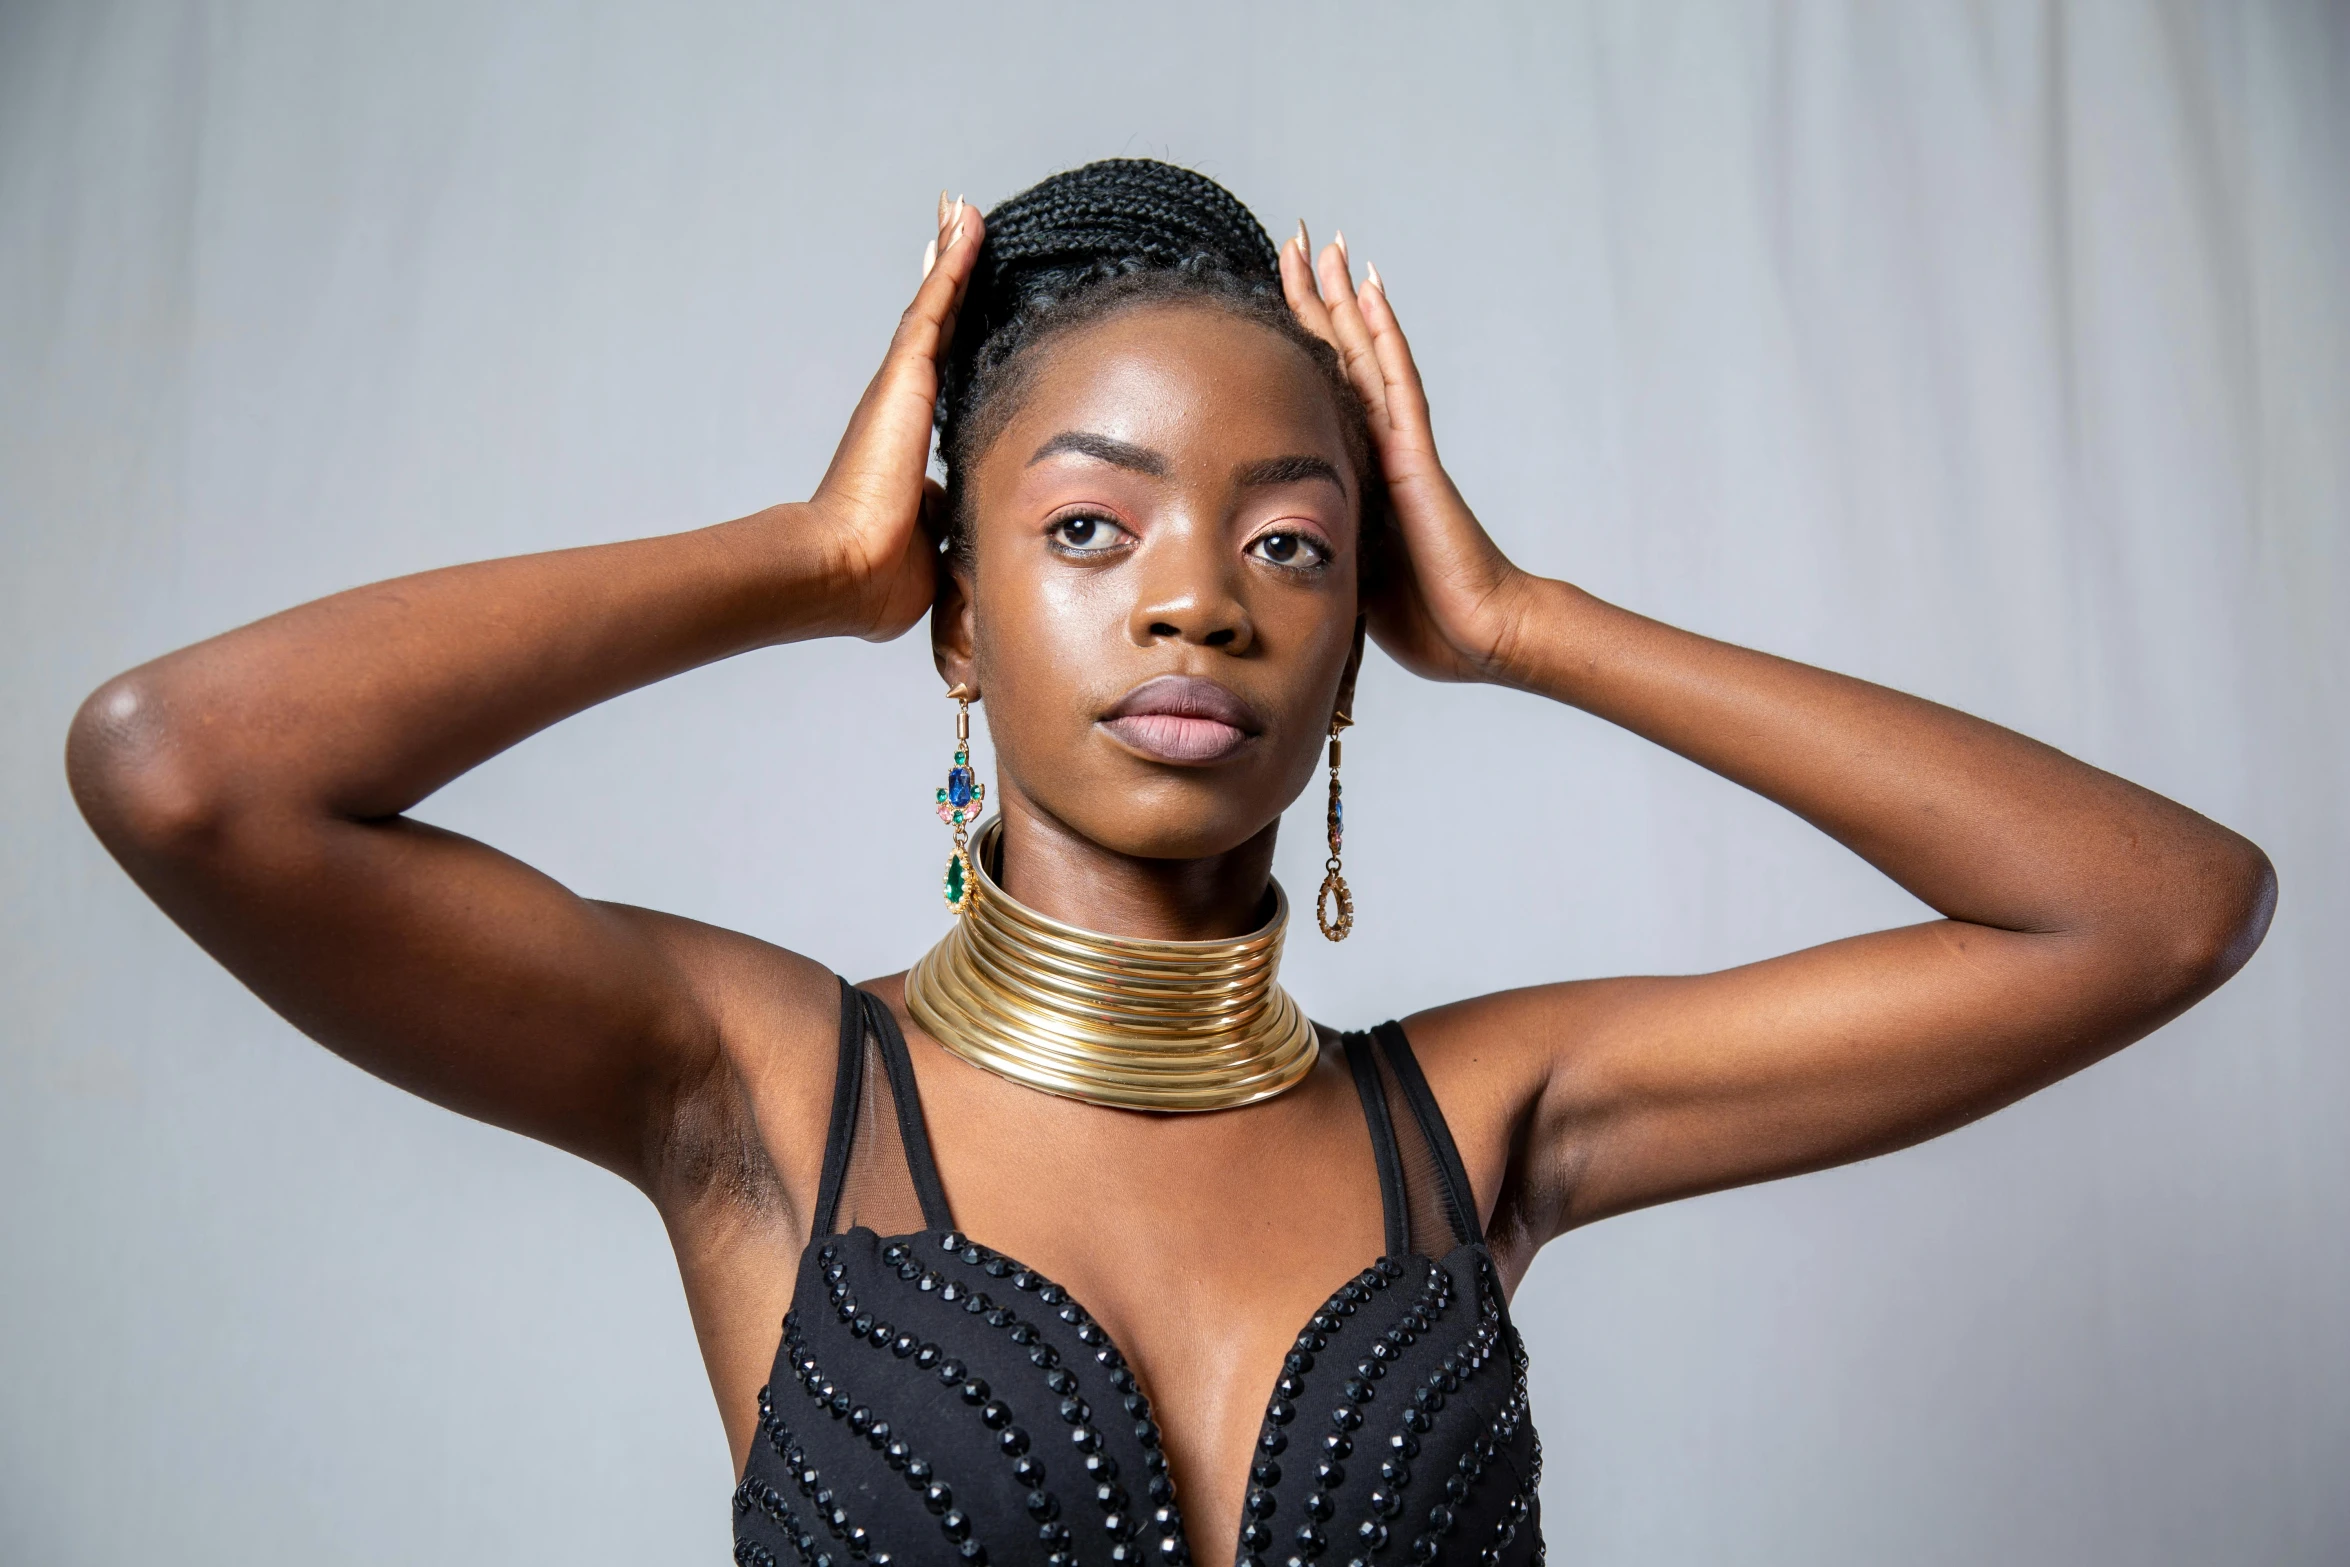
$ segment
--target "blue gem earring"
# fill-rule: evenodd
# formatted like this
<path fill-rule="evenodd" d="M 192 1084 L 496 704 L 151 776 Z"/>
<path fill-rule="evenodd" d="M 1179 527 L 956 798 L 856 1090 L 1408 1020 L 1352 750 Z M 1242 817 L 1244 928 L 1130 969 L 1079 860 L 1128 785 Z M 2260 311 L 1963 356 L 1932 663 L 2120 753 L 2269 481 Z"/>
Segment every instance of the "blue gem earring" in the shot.
<path fill-rule="evenodd" d="M 977 781 L 969 757 L 969 687 L 958 682 L 946 695 L 959 704 L 956 722 L 957 742 L 946 785 L 936 791 L 936 808 L 939 819 L 953 830 L 953 849 L 945 870 L 943 896 L 950 912 L 960 916 L 970 908 L 975 883 L 967 850 L 967 829 L 979 816 L 986 796 L 985 786 Z"/>

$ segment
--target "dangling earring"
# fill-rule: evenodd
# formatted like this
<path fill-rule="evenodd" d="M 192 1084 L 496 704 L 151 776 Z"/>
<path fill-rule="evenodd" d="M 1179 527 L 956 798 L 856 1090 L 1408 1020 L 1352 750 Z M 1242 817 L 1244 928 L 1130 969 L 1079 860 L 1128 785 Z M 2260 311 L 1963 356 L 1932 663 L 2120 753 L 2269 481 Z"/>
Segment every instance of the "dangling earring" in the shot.
<path fill-rule="evenodd" d="M 1327 819 L 1329 853 L 1325 878 L 1317 895 L 1316 918 L 1322 934 L 1331 942 L 1343 941 L 1352 929 L 1354 913 L 1350 889 L 1342 874 L 1341 853 L 1343 834 L 1341 788 L 1339 773 L 1341 758 L 1341 731 L 1354 722 L 1344 711 L 1335 711 L 1332 718 L 1329 739 L 1329 797 Z"/>
<path fill-rule="evenodd" d="M 969 687 L 958 682 L 946 695 L 959 703 L 956 724 L 957 745 L 945 786 L 936 791 L 936 808 L 939 819 L 953 830 L 953 849 L 945 870 L 943 893 L 949 912 L 962 916 L 970 907 L 975 883 L 967 850 L 967 826 L 978 818 L 986 792 L 969 763 Z"/>

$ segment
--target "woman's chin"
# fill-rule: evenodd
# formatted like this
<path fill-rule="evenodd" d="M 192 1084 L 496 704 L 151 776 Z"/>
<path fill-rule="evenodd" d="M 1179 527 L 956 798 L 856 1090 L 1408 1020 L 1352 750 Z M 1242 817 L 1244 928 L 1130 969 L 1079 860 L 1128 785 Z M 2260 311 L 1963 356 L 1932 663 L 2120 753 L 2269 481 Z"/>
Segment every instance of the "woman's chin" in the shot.
<path fill-rule="evenodd" d="M 1278 811 L 1236 798 L 1233 790 L 1213 786 L 1211 774 L 1188 769 L 1180 773 L 1164 772 L 1137 789 L 1113 791 L 1062 806 L 1048 797 L 1035 802 L 1086 841 L 1120 856 L 1148 860 L 1205 860 L 1227 854 L 1248 844 L 1280 817 Z"/>

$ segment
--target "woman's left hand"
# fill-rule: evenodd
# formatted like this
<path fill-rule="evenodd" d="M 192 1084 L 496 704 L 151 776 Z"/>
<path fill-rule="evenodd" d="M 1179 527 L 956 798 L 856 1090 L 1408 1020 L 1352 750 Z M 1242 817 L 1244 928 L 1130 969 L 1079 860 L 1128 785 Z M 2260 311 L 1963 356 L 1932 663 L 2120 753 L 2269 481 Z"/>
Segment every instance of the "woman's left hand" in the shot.
<path fill-rule="evenodd" d="M 1342 235 L 1312 260 L 1304 225 L 1280 251 L 1280 271 L 1288 303 L 1305 325 L 1337 349 L 1350 379 L 1367 407 L 1377 461 L 1387 484 L 1400 548 L 1390 552 L 1376 595 L 1367 605 L 1371 635 L 1402 666 L 1426 678 L 1451 681 L 1506 680 L 1507 657 L 1534 581 L 1499 550 L 1465 503 L 1437 457 L 1424 390 L 1402 330 L 1374 268 L 1357 287 Z"/>
<path fill-rule="evenodd" d="M 1401 664 L 1432 679 L 1488 679 L 1570 704 L 1665 747 L 1827 831 L 1943 916 L 1709 974 L 1524 985 L 1404 1020 L 1438 1096 L 1517 1106 L 1471 1139 L 1466 1156 L 1480 1190 L 1526 1194 L 1506 1223 L 1505 1271 L 1522 1269 L 1537 1244 L 1575 1225 L 1661 1201 L 1876 1156 L 1971 1121 L 2094 1061 L 2171 1018 L 2233 973 L 2259 944 L 2275 902 L 2274 872 L 2256 846 L 2188 810 L 2011 732 L 1910 696 L 1668 626 L 1516 569 L 1479 526 L 1438 462 L 1419 378 L 1376 273 L 1356 288 L 1342 241 L 1309 262 L 1302 230 L 1279 258 L 1290 307 L 1338 350 L 1368 408 L 1404 557 L 1369 604 L 1370 630 Z"/>

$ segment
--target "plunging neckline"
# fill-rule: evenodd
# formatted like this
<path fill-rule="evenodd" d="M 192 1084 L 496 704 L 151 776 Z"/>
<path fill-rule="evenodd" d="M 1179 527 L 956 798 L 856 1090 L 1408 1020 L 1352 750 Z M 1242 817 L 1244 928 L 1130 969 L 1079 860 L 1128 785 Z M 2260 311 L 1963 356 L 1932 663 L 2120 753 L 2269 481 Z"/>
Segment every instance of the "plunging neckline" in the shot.
<path fill-rule="evenodd" d="M 957 1226 L 936 1167 L 907 1043 L 886 1003 L 843 981 L 839 1068 L 817 1202 L 770 1381 L 758 1397 L 761 1436 L 736 1492 L 739 1564 L 777 1567 L 765 1541 L 796 1546 L 802 1567 L 848 1566 L 818 1543 L 829 1534 L 855 1563 L 929 1563 L 941 1532 L 960 1567 L 984 1567 L 993 1542 L 1000 1567 L 1125 1567 L 1192 1563 L 1192 1542 L 1157 1412 L 1118 1339 L 1062 1284 Z M 1257 1565 L 1288 1540 L 1309 1561 L 1351 1535 L 1372 1553 L 1408 1525 L 1414 1562 L 1429 1560 L 1471 1519 L 1497 1553 L 1532 1516 L 1541 1455 L 1525 1419 L 1524 1363 L 1457 1150 L 1402 1030 L 1394 1024 L 1338 1038 L 1369 1128 L 1385 1230 L 1382 1252 L 1306 1317 L 1271 1377 L 1235 1513 L 1235 1557 Z M 1443 1493 L 1413 1524 L 1400 1517 L 1425 1432 L 1439 1444 L 1416 1494 Z M 1220 1500 L 1221 1426 L 1195 1494 Z M 1453 1399 L 1486 1417 L 1480 1428 L 1431 1421 Z M 1513 1491 L 1475 1490 L 1497 1466 L 1517 1476 Z"/>
<path fill-rule="evenodd" d="M 1006 1265 L 1003 1277 L 1013 1281 L 1026 1274 L 1034 1283 L 1013 1286 L 1034 1293 L 1043 1305 L 1075 1307 L 1079 1324 L 1091 1324 L 1119 1363 L 1131 1369 L 1136 1362 L 1112 1332 L 1068 1288 L 1010 1254 L 988 1246 L 961 1229 L 929 1229 L 885 1236 L 861 1224 L 831 1237 L 812 1237 L 806 1251 L 813 1254 L 824 1241 L 867 1237 L 876 1254 L 885 1256 L 891 1247 L 904 1246 L 910 1251 L 925 1244 L 985 1268 L 991 1259 Z M 1315 1323 L 1339 1311 L 1350 1287 L 1383 1288 L 1408 1283 L 1416 1271 L 1422 1274 L 1423 1287 L 1429 1278 L 1455 1273 L 1454 1262 L 1465 1257 L 1473 1276 L 1488 1252 L 1482 1240 L 1458 1245 L 1441 1260 L 1417 1253 L 1384 1253 L 1335 1289 L 1321 1307 L 1310 1313 L 1290 1340 L 1295 1344 L 1315 1334 Z M 1235 1559 L 1247 1559 L 1248 1498 L 1255 1484 L 1246 1465 L 1232 1547 Z M 1182 1540 L 1185 1556 L 1196 1564 L 1202 1561 L 1194 1550 L 1178 1487 L 1169 1504 L 1176 1538 Z M 1146 1408 L 1137 1423 L 1149 1426 L 1150 1445 L 1164 1450 L 1164 1431 L 1156 1417 L 1157 1400 L 1145 1391 Z M 1260 1407 L 1269 1413 L 1281 1400 L 1282 1369 L 1276 1372 L 1272 1387 Z M 796 1283 L 790 1311 L 800 1313 L 799 1285 L 807 1276 L 804 1269 Z M 1348 1301 L 1342 1314 L 1352 1315 L 1357 1305 Z M 1284 1367 L 1296 1352 L 1285 1350 Z"/>

